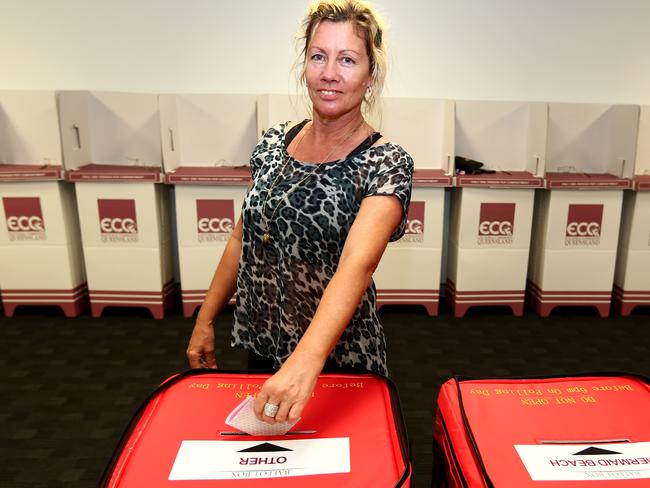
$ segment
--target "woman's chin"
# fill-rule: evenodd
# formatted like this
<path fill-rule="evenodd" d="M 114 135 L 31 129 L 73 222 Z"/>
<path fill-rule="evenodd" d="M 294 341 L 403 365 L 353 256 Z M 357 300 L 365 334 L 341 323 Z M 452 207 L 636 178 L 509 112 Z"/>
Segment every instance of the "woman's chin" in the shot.
<path fill-rule="evenodd" d="M 356 110 L 360 112 L 361 104 L 351 106 L 333 102 L 324 103 L 318 99 L 314 104 L 314 100 L 312 100 L 313 113 L 324 119 L 336 119 Z"/>

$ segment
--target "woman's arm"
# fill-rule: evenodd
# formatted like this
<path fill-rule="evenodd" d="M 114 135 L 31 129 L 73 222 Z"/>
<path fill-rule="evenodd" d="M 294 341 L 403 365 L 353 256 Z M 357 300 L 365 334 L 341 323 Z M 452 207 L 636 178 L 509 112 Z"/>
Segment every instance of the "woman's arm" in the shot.
<path fill-rule="evenodd" d="M 255 402 L 254 409 L 257 417 L 273 424 L 273 419 L 262 415 L 264 404 L 269 403 L 280 406 L 274 421 L 282 422 L 299 418 L 312 393 L 317 379 L 329 354 L 354 315 L 391 236 L 401 221 L 403 209 L 400 200 L 395 196 L 383 196 L 375 195 L 364 199 L 346 240 L 337 269 L 325 290 L 313 319 L 294 351 L 276 374 L 266 381 Z"/>
<path fill-rule="evenodd" d="M 237 277 L 242 245 L 242 221 L 240 217 L 225 248 L 197 317 L 190 341 L 186 353 L 191 368 L 203 367 L 216 368 L 214 336 L 214 320 L 224 306 L 229 302 L 236 290 Z"/>

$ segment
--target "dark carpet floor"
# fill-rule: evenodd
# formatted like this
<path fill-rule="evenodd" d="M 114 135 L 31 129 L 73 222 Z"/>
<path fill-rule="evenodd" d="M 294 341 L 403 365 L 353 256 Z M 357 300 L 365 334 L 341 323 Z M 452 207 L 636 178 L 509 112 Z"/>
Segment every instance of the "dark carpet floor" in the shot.
<path fill-rule="evenodd" d="M 66 320 L 57 310 L 20 308 L 15 318 L 0 317 L 0 487 L 71 488 L 95 486 L 122 430 L 141 401 L 165 378 L 186 368 L 184 352 L 193 322 L 176 311 L 160 322 L 136 310 L 110 310 L 99 320 L 87 316 Z M 633 317 L 601 319 L 592 310 L 563 309 L 550 318 L 542 319 L 529 312 L 521 319 L 497 309 L 474 309 L 464 319 L 455 319 L 444 309 L 439 317 L 427 317 L 420 308 L 387 307 L 380 312 L 389 342 L 389 365 L 393 379 L 398 386 L 412 448 L 413 487 L 430 486 L 432 458 L 431 451 L 435 397 L 441 383 L 454 374 L 481 376 L 555 375 L 586 371 L 620 370 L 650 375 L 650 318 L 647 310 L 639 310 Z M 223 369 L 243 369 L 246 355 L 227 347 L 231 312 L 223 314 L 218 323 L 218 361 Z"/>

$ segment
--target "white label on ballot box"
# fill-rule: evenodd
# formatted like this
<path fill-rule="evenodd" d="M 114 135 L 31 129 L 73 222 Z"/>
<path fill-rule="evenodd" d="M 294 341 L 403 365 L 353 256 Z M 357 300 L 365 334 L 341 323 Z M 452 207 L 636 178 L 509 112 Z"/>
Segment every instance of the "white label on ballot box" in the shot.
<path fill-rule="evenodd" d="M 564 444 L 524 445 L 514 445 L 532 480 L 538 481 L 589 480 L 650 479 L 650 442 L 631 443 L 624 442 L 620 443 Z"/>
<path fill-rule="evenodd" d="M 256 441 L 232 441 L 186 440 L 182 442 L 170 473 L 169 480 L 205 480 L 271 478 L 339 473 L 350 472 L 350 461 L 349 438 L 324 438 L 319 439 Z"/>

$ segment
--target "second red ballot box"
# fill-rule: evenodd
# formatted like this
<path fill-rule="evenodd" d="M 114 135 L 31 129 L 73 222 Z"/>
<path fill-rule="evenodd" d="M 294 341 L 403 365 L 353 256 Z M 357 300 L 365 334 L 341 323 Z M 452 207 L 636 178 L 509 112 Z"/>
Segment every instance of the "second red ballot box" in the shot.
<path fill-rule="evenodd" d="M 535 487 L 554 488 L 580 487 L 585 488 L 638 488 L 650 486 L 650 424 L 647 419 L 650 408 L 650 387 L 647 378 L 629 374 L 596 374 L 565 377 L 512 379 L 451 379 L 444 383 L 439 393 L 435 429 L 434 456 L 434 486 L 450 488 L 531 488 Z"/>

